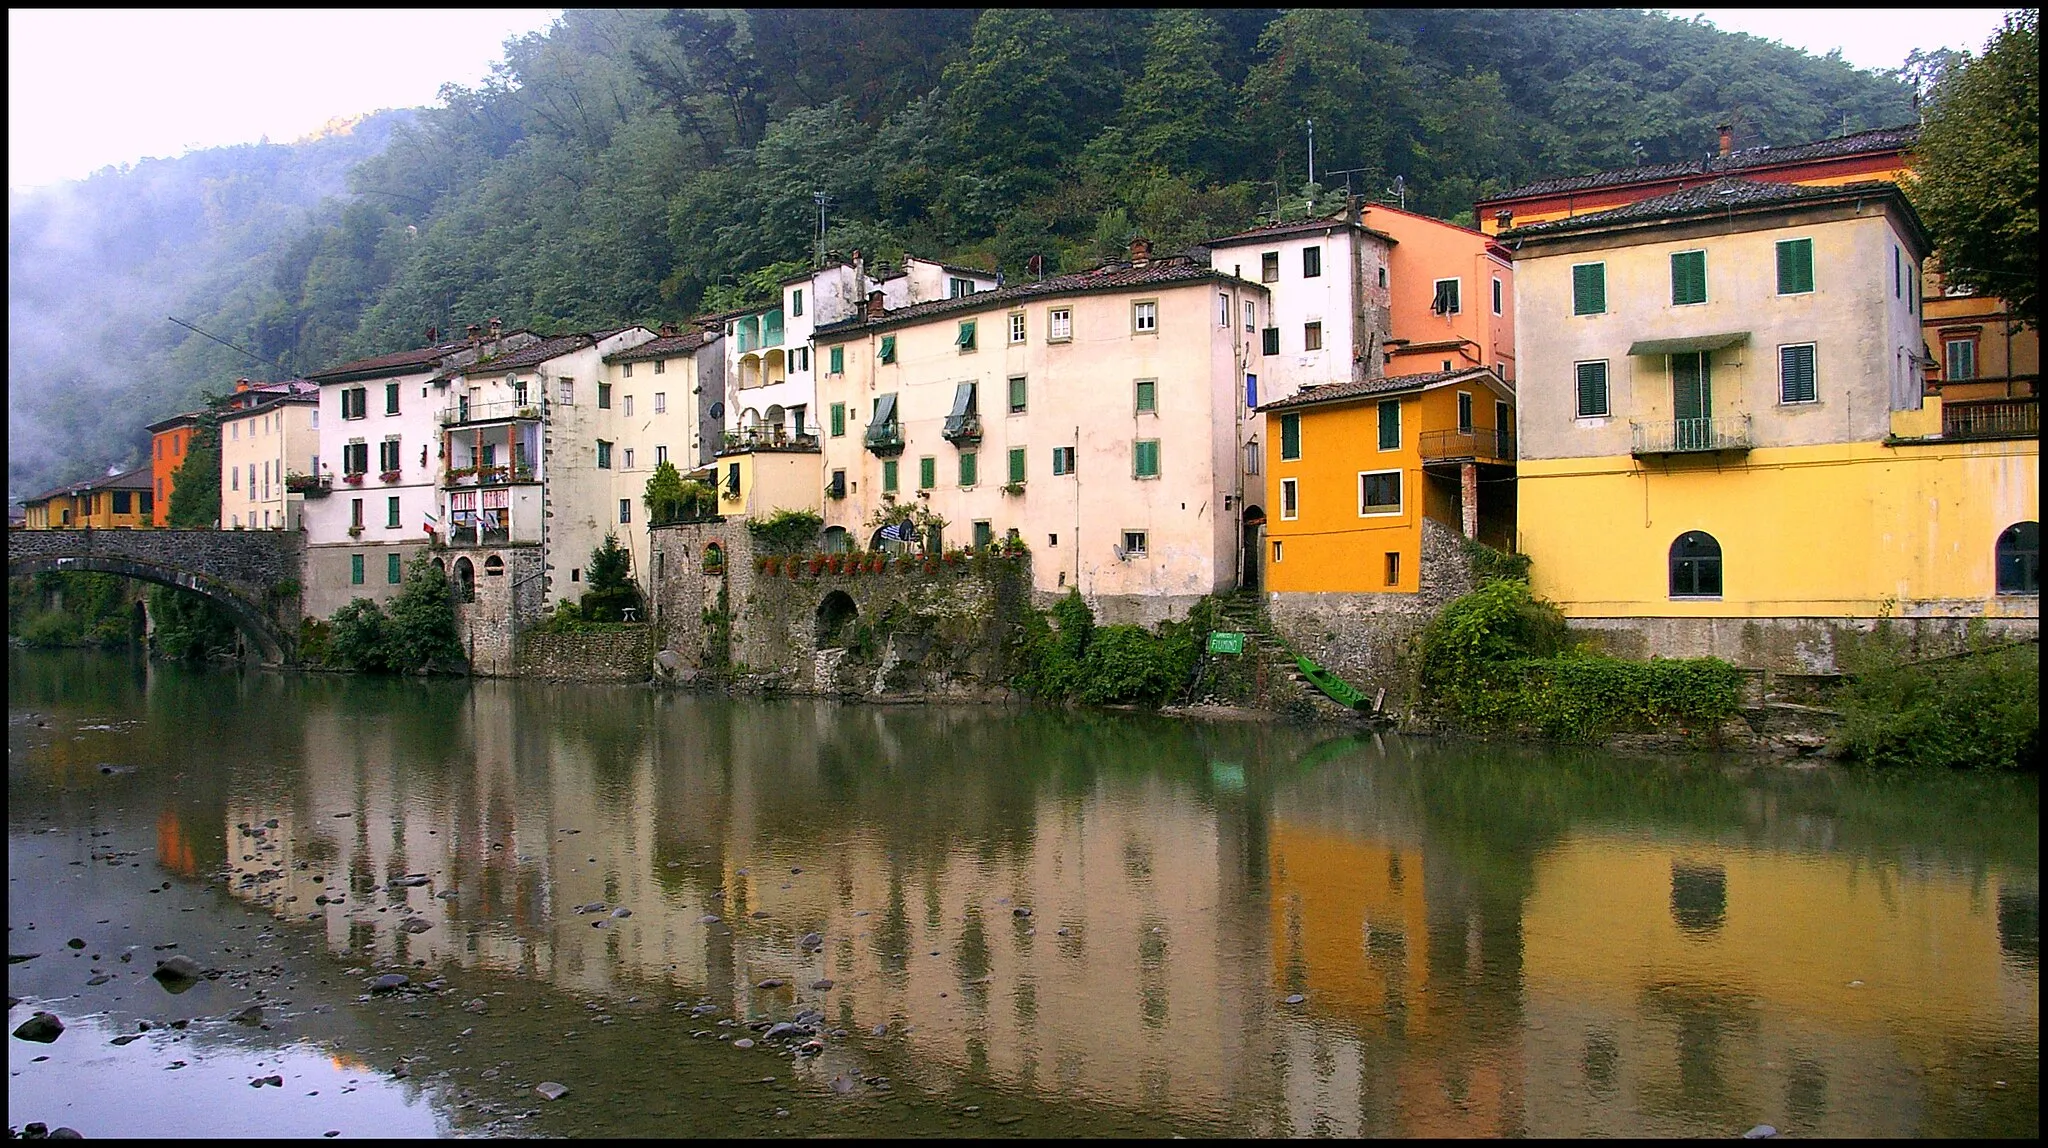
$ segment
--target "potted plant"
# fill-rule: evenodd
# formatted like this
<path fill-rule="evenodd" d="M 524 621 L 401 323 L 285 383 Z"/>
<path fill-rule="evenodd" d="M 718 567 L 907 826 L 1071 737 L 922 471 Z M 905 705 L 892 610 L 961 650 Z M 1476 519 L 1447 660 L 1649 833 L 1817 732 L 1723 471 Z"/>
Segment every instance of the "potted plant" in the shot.
<path fill-rule="evenodd" d="M 781 571 L 781 559 L 777 556 L 770 555 L 761 559 L 761 570 L 769 576 L 779 575 Z"/>
<path fill-rule="evenodd" d="M 364 533 L 364 527 L 360 525 L 351 525 L 348 529 L 348 533 L 351 538 L 358 538 Z"/>
<path fill-rule="evenodd" d="M 391 484 L 399 482 L 401 478 L 401 471 L 397 469 L 380 472 L 380 481 L 387 484 Z"/>
<path fill-rule="evenodd" d="M 814 576 L 823 572 L 829 560 L 823 553 L 815 553 L 809 563 L 809 571 Z"/>
<path fill-rule="evenodd" d="M 364 482 L 365 476 L 365 472 L 351 472 L 344 475 L 344 481 L 346 484 L 359 486 Z"/>
<path fill-rule="evenodd" d="M 1021 496 L 1025 490 L 1025 484 L 1022 482 L 1010 482 L 999 488 L 1004 495 L 1011 496 Z"/>

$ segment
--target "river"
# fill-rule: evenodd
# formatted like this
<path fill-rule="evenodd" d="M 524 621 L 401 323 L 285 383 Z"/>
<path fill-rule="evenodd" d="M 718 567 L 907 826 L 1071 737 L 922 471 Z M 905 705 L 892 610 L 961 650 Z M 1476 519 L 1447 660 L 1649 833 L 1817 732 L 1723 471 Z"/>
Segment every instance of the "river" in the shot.
<path fill-rule="evenodd" d="M 8 1119 L 112 1135 L 1733 1135 L 1765 1123 L 1791 1135 L 2038 1136 L 2038 778 L 1887 776 L 1700 757 L 1649 757 L 1252 724 L 1196 724 L 1140 714 L 741 699 L 515 681 L 421 681 L 159 666 L 113 654 L 9 651 L 9 1030 L 45 1009 L 67 1027 L 51 1044 L 10 1037 Z M 149 974 L 178 953 L 209 972 L 177 994 Z"/>

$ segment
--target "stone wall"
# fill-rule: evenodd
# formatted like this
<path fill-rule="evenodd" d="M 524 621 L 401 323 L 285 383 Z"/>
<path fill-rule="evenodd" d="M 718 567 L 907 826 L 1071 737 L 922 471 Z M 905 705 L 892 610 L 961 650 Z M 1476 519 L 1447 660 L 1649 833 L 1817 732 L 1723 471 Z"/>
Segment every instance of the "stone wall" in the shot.
<path fill-rule="evenodd" d="M 390 583 L 388 576 L 388 556 L 395 551 L 400 557 L 401 577 L 418 553 L 428 548 L 424 541 L 404 544 L 360 543 L 344 545 L 315 545 L 306 548 L 303 579 L 305 590 L 302 608 L 307 616 L 325 619 L 357 598 L 367 598 L 384 607 L 402 591 L 402 583 Z M 364 580 L 360 585 L 352 582 L 353 555 L 364 556 Z"/>
<path fill-rule="evenodd" d="M 1840 674 L 1860 643 L 1883 624 L 1904 637 L 1909 651 L 1916 656 L 1933 656 L 1962 650 L 1974 625 L 1985 637 L 2039 637 L 2039 618 L 2011 617 L 1977 619 L 1954 617 L 1912 617 L 1888 619 L 1825 617 L 1786 617 L 1778 618 L 1573 618 L 1569 625 L 1588 647 L 1628 659 L 1718 657 L 1744 668 L 1779 674 Z"/>
<path fill-rule="evenodd" d="M 510 676 L 518 673 L 519 636 L 537 620 L 544 605 L 542 551 L 538 545 L 479 549 L 462 548 L 436 552 L 435 559 L 450 579 L 456 614 L 458 637 L 464 647 L 472 673 L 483 676 Z M 465 602 L 457 563 L 465 558 L 472 564 L 474 599 Z M 503 563 L 494 574 L 491 558 Z"/>
<path fill-rule="evenodd" d="M 1383 686 L 1387 691 L 1387 709 L 1406 710 L 1412 700 L 1414 672 L 1412 645 L 1443 605 L 1477 587 L 1461 535 L 1433 519 L 1424 517 L 1417 593 L 1268 592 L 1265 608 L 1274 630 L 1293 648 L 1370 695 Z"/>
<path fill-rule="evenodd" d="M 563 633 L 526 632 L 520 640 L 516 666 L 518 675 L 552 680 L 590 682 L 645 682 L 650 675 L 655 649 L 654 626 L 639 622 L 617 632 Z"/>

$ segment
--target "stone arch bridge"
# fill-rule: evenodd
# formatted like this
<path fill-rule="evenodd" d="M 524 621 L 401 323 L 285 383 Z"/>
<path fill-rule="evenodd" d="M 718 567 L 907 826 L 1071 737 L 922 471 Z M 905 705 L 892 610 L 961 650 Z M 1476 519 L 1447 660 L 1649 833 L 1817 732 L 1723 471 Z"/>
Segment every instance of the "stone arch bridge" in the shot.
<path fill-rule="evenodd" d="M 226 531 L 206 529 L 63 529 L 8 531 L 8 576 L 50 572 L 102 572 L 192 591 L 213 600 L 229 614 L 265 664 L 289 664 L 295 661 L 304 553 L 303 534 L 295 531 Z"/>

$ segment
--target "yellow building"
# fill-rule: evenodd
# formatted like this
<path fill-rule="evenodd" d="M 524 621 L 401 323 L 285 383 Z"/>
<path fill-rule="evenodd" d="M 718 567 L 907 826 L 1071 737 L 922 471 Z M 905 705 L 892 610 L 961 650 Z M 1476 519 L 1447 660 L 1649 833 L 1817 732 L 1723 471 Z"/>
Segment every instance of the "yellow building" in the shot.
<path fill-rule="evenodd" d="M 222 413 L 219 425 L 221 465 L 221 527 L 227 529 L 300 529 L 306 477 L 319 474 L 319 404 L 317 387 L 305 382 Z"/>
<path fill-rule="evenodd" d="M 1504 548 L 1512 541 L 1514 460 L 1513 393 L 1488 368 L 1366 379 L 1317 387 L 1260 408 L 1272 459 L 1266 480 L 1266 589 L 1275 592 L 1417 593 L 1422 587 L 1425 521 Z"/>
<path fill-rule="evenodd" d="M 24 501 L 23 529 L 125 528 L 146 527 L 154 524 L 153 481 L 149 463 L 132 470 L 63 486 Z"/>
<path fill-rule="evenodd" d="M 1604 631 L 1617 653 L 1718 657 L 1789 671 L 1834 672 L 1838 637 L 1890 615 L 1911 619 L 1921 632 L 1960 631 L 1969 618 L 2024 631 L 2038 628 L 2038 438 L 2003 428 L 1944 428 L 1939 399 L 1924 397 L 1920 265 L 1928 250 L 1925 231 L 1902 193 L 1890 182 L 1808 187 L 1727 179 L 1607 211 L 1507 230 L 1499 238 L 1516 254 L 1519 380 L 1519 549 L 1534 559 L 1533 586 L 1584 629 Z"/>

